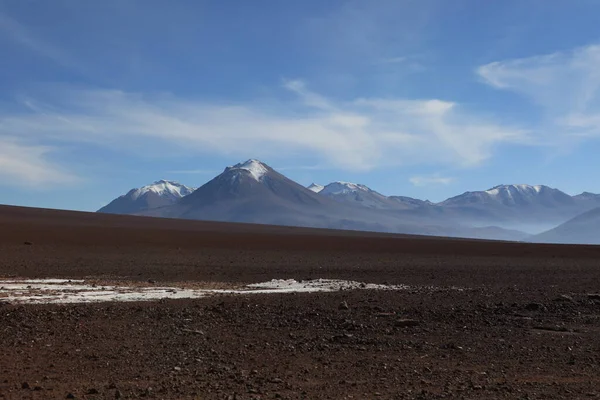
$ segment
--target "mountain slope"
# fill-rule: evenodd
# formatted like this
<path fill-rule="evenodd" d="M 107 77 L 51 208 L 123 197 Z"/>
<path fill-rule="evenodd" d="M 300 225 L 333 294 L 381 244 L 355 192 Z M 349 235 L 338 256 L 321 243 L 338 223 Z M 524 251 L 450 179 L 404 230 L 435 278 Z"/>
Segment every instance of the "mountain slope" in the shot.
<path fill-rule="evenodd" d="M 570 220 L 552 229 L 529 238 L 526 240 L 536 242 L 582 244 L 600 244 L 600 206 L 581 214 Z"/>
<path fill-rule="evenodd" d="M 125 214 L 133 214 L 150 209 L 174 204 L 180 199 L 192 193 L 194 189 L 172 181 L 161 180 L 137 189 L 133 189 L 126 194 L 121 196 L 99 210 L 100 213 Z"/>

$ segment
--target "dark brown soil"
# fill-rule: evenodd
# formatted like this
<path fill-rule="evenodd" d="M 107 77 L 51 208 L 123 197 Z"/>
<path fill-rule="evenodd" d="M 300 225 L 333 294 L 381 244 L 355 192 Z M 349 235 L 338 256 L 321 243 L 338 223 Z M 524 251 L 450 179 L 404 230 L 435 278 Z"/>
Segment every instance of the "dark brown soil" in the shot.
<path fill-rule="evenodd" d="M 324 294 L 255 295 L 137 303 L 78 305 L 0 305 L 0 398 L 20 399 L 109 398 L 199 399 L 352 398 L 578 399 L 600 397 L 600 294 L 600 259 L 600 248 L 591 246 L 565 246 L 441 239 L 232 224 L 204 223 L 0 207 L 0 277 L 82 277 L 164 282 L 171 281 L 260 282 L 275 278 L 334 278 L 413 285 L 416 289 L 398 292 L 346 291 Z"/>

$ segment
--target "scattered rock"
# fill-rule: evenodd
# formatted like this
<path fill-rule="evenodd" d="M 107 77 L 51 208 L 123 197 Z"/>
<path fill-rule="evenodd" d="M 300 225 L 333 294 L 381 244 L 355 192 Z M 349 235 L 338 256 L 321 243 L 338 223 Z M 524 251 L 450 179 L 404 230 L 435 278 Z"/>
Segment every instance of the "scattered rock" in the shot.
<path fill-rule="evenodd" d="M 420 325 L 420 321 L 412 319 L 398 319 L 397 321 L 396 319 L 395 326 L 398 327 L 412 327 Z"/>
<path fill-rule="evenodd" d="M 347 302 L 345 301 L 343 301 L 339 304 L 338 309 L 343 310 L 348 310 L 349 308 L 349 306 Z"/>

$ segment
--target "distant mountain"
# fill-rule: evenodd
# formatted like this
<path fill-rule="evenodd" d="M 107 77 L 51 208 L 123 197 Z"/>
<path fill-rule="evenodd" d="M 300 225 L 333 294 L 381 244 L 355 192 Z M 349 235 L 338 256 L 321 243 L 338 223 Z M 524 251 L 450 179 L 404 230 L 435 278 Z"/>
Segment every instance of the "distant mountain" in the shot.
<path fill-rule="evenodd" d="M 211 220 L 320 227 L 327 228 L 358 229 L 381 231 L 396 231 L 396 227 L 383 215 L 371 213 L 364 209 L 362 213 L 353 208 L 342 206 L 335 201 L 312 191 L 287 178 L 260 161 L 252 159 L 227 168 L 219 175 L 198 189 L 193 193 L 170 206 L 144 212 L 145 215 L 192 219 Z M 401 221 L 392 221 L 399 225 Z"/>
<path fill-rule="evenodd" d="M 500 185 L 484 191 L 468 192 L 451 198 L 439 203 L 443 206 L 454 206 L 495 205 L 514 208 L 528 206 L 535 206 L 554 207 L 575 204 L 575 200 L 570 196 L 565 193 L 547 186 L 539 185 L 534 186 L 530 185 L 519 184 L 517 185 Z"/>
<path fill-rule="evenodd" d="M 484 191 L 467 192 L 461 195 L 453 197 L 437 204 L 448 218 L 454 218 L 473 225 L 490 224 L 497 225 L 507 228 L 513 228 L 532 231 L 541 231 L 548 229 L 592 208 L 600 205 L 600 198 L 586 198 L 568 195 L 560 190 L 541 185 L 520 185 L 500 185 Z"/>
<path fill-rule="evenodd" d="M 323 186 L 313 183 L 307 188 L 289 179 L 258 160 L 252 159 L 226 168 L 223 172 L 197 190 L 169 181 L 159 181 L 121 196 L 99 211 L 106 213 L 133 214 L 178 218 L 346 229 L 498 239 L 518 240 L 529 234 L 548 230 L 578 215 L 600 206 L 600 195 L 587 192 L 571 196 L 557 189 L 541 185 L 500 185 L 484 191 L 467 192 L 438 203 L 401 196 L 386 196 L 364 185 L 340 181 Z"/>
<path fill-rule="evenodd" d="M 133 214 L 154 208 L 161 207 L 173 204 L 182 198 L 192 193 L 195 189 L 172 181 L 161 180 L 137 189 L 133 189 L 126 194 L 121 196 L 99 210 L 100 213 L 123 214 Z"/>
<path fill-rule="evenodd" d="M 374 203 L 379 200 L 383 202 L 396 202 L 361 185 L 336 184 L 327 186 L 318 193 L 300 185 L 277 172 L 267 165 L 257 160 L 250 160 L 227 168 L 222 173 L 189 195 L 168 206 L 142 211 L 141 215 L 176 218 L 300 226 L 327 228 L 448 236 L 459 236 L 494 239 L 520 239 L 524 234 L 507 231 L 497 228 L 493 229 L 471 228 L 457 224 L 450 226 L 444 225 L 443 221 L 423 219 L 380 207 L 365 207 L 357 197 Z"/>
<path fill-rule="evenodd" d="M 325 188 L 323 187 L 325 186 L 321 185 L 315 183 L 313 183 L 307 187 L 310 190 L 316 193 L 322 192 L 321 191 Z"/>
<path fill-rule="evenodd" d="M 326 185 L 323 189 L 318 192 L 320 195 L 328 197 L 338 202 L 349 204 L 358 205 L 364 207 L 376 209 L 392 209 L 398 207 L 398 202 L 387 197 L 369 188 L 365 185 L 338 181 Z"/>
<path fill-rule="evenodd" d="M 534 242 L 591 244 L 600 244 L 600 206 L 581 214 L 570 220 L 552 229 L 537 235 L 528 238 L 527 240 Z"/>
<path fill-rule="evenodd" d="M 404 196 L 389 196 L 388 198 L 400 204 L 403 208 L 407 208 L 411 209 L 419 207 L 427 207 L 435 205 L 428 200 L 422 200 Z"/>

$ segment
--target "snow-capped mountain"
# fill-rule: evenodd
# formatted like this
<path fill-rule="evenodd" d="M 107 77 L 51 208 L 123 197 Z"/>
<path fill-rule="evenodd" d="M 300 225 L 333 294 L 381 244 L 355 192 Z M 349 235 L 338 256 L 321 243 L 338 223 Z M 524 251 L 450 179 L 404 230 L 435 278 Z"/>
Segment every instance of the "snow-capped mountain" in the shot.
<path fill-rule="evenodd" d="M 316 193 L 322 192 L 321 191 L 325 188 L 323 187 L 325 186 L 314 183 L 310 183 L 312 184 L 307 187 L 307 188 L 312 191 Z"/>
<path fill-rule="evenodd" d="M 286 221 L 297 221 L 300 226 L 301 215 L 308 214 L 310 209 L 317 209 L 324 204 L 324 198 L 280 174 L 267 165 L 257 160 L 251 159 L 245 162 L 228 167 L 220 174 L 172 206 L 154 211 L 150 210 L 147 215 L 165 216 L 179 218 L 266 223 L 289 225 Z"/>
<path fill-rule="evenodd" d="M 530 185 L 517 184 L 513 185 L 500 185 L 484 191 L 467 192 L 461 195 L 453 197 L 437 204 L 447 218 L 452 216 L 473 225 L 486 224 L 493 224 L 508 228 L 523 230 L 534 233 L 546 230 L 564 222 L 573 217 L 595 207 L 600 206 L 600 196 L 596 199 L 590 198 L 585 199 L 569 195 L 557 189 L 542 185 Z"/>
<path fill-rule="evenodd" d="M 500 229 L 473 229 L 457 224 L 450 226 L 443 226 L 439 220 L 434 221 L 390 211 L 381 205 L 387 203 L 398 203 L 364 186 L 338 182 L 326 186 L 319 194 L 289 179 L 258 160 L 250 160 L 227 168 L 219 175 L 173 205 L 144 211 L 141 215 L 177 218 L 284 225 L 386 232 L 511 239 L 520 239 L 519 233 L 511 232 Z M 362 202 L 368 202 L 375 207 L 363 207 Z"/>
<path fill-rule="evenodd" d="M 192 193 L 195 189 L 172 181 L 160 180 L 149 185 L 141 187 L 142 188 L 132 190 L 131 194 L 131 198 L 135 200 L 149 193 L 155 194 L 162 198 L 168 199 L 174 201 L 179 199 Z"/>
<path fill-rule="evenodd" d="M 513 207 L 533 205 L 540 205 L 549 207 L 575 204 L 573 198 L 560 190 L 541 185 L 511 184 L 513 185 L 500 185 L 484 191 L 467 192 L 461 195 L 453 197 L 442 202 L 440 205 L 445 206 L 486 205 L 501 205 L 509 207 Z"/>
<path fill-rule="evenodd" d="M 133 190 L 115 200 L 98 211 L 106 213 L 133 214 L 179 218 L 347 229 L 487 238 L 518 239 L 523 237 L 517 230 L 535 233 L 549 229 L 600 205 L 600 195 L 586 192 L 573 196 L 544 185 L 500 185 L 484 191 L 467 192 L 438 203 L 401 196 L 386 196 L 360 184 L 339 181 L 323 186 L 313 183 L 307 188 L 289 179 L 258 160 L 252 159 L 228 167 L 219 175 L 196 190 L 171 181 L 161 181 Z"/>
<path fill-rule="evenodd" d="M 329 184 L 319 191 L 319 195 L 325 196 L 342 203 L 352 204 L 375 209 L 392 209 L 398 206 L 398 202 L 391 200 L 387 197 L 375 191 L 364 185 L 346 182 L 338 181 Z"/>
<path fill-rule="evenodd" d="M 154 208 L 161 207 L 173 204 L 182 198 L 192 193 L 196 189 L 171 181 L 161 180 L 148 185 L 134 189 L 114 200 L 109 204 L 98 211 L 103 213 L 126 214 L 131 214 Z"/>

